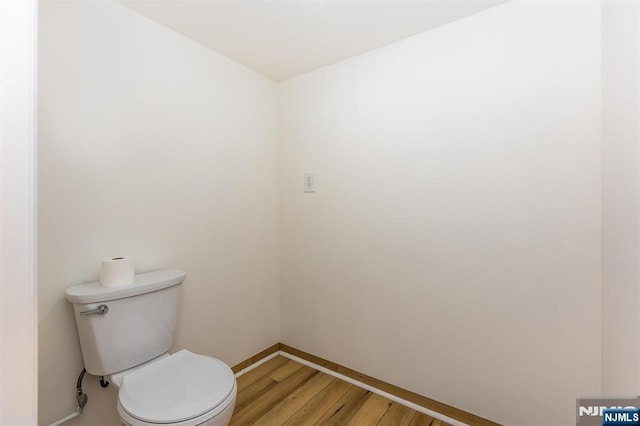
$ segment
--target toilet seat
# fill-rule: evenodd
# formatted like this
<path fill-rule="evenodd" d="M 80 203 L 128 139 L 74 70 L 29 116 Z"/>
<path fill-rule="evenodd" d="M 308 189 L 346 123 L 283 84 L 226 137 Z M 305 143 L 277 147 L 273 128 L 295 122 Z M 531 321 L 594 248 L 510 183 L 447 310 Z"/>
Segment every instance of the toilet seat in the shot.
<path fill-rule="evenodd" d="M 235 401 L 236 389 L 235 376 L 228 366 L 215 358 L 194 354 L 185 349 L 124 376 L 118 395 L 118 410 L 124 415 L 140 424 L 199 424 L 215 416 L 227 407 L 230 403 Z"/>

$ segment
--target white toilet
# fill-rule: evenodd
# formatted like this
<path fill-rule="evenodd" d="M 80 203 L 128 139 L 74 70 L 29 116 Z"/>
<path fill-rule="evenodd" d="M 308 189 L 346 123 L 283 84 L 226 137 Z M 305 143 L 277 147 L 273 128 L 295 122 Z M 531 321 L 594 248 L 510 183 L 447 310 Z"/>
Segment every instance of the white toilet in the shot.
<path fill-rule="evenodd" d="M 123 287 L 104 287 L 97 283 L 74 286 L 67 289 L 66 298 L 73 303 L 85 367 L 88 373 L 98 376 L 104 376 L 113 384 L 119 387 L 117 409 L 124 424 L 135 426 L 167 425 L 192 426 L 198 425 L 225 426 L 229 423 L 235 406 L 237 387 L 235 377 L 229 366 L 217 359 L 183 350 L 171 355 L 167 352 L 172 345 L 177 317 L 180 287 L 187 274 L 178 270 L 162 270 L 136 275 L 134 284 Z"/>

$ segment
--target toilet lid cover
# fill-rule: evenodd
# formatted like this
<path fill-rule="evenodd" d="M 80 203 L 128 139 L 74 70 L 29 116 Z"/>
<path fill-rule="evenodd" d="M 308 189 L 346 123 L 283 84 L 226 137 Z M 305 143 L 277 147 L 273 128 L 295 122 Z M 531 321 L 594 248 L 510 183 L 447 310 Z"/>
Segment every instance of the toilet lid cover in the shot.
<path fill-rule="evenodd" d="M 229 367 L 221 361 L 210 357 L 194 354 L 185 349 L 172 355 L 131 373 L 124 377 L 118 396 L 122 408 L 133 417 L 143 421 L 155 423 L 172 423 L 188 420 L 204 414 L 220 405 L 233 391 L 235 383 L 235 376 Z"/>

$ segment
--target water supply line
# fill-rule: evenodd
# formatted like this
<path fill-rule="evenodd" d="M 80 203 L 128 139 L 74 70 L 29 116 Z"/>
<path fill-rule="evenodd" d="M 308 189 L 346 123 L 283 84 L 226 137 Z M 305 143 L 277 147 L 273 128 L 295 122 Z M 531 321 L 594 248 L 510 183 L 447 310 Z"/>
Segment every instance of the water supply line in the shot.
<path fill-rule="evenodd" d="M 78 416 L 82 413 L 84 407 L 87 403 L 88 397 L 82 390 L 82 380 L 87 370 L 83 368 L 77 380 L 76 387 L 76 411 L 65 417 L 48 426 L 58 426 Z"/>

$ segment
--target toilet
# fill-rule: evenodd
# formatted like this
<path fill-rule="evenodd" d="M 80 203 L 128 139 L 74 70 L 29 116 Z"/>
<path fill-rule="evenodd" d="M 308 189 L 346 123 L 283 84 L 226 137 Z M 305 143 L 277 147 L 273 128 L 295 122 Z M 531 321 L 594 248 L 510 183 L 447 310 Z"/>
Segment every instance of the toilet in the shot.
<path fill-rule="evenodd" d="M 91 375 L 102 376 L 118 388 L 117 410 L 124 424 L 134 426 L 168 425 L 189 426 L 227 426 L 230 420 L 236 403 L 237 387 L 235 377 L 230 367 L 218 359 L 181 350 L 173 354 L 168 353 L 173 341 L 178 311 L 180 287 L 186 276 L 185 272 L 177 270 L 163 270 L 136 275 L 133 285 L 118 287 L 102 287 L 99 282 L 70 287 L 66 291 L 67 300 L 73 304 L 85 368 Z"/>

